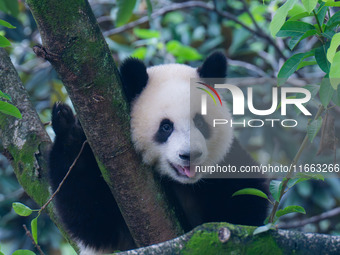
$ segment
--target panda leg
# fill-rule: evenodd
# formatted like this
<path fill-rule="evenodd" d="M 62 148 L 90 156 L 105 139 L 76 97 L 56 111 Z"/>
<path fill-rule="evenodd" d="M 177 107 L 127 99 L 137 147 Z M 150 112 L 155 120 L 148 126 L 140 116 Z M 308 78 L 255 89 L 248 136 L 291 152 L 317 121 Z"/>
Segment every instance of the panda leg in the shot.
<path fill-rule="evenodd" d="M 80 245 L 83 251 L 89 250 L 96 251 L 92 254 L 100 254 L 102 250 L 126 249 L 135 247 L 135 245 L 115 200 L 108 186 L 102 176 L 93 153 L 89 145 L 90 144 L 86 144 L 79 157 L 72 168 L 68 177 L 55 197 L 54 202 L 57 214 L 68 232 Z M 49 178 L 53 193 L 57 189 L 79 153 L 86 137 L 76 117 L 74 116 L 70 107 L 64 104 L 59 103 L 54 105 L 52 113 L 52 126 L 56 134 L 56 137 L 50 153 L 49 168 Z"/>

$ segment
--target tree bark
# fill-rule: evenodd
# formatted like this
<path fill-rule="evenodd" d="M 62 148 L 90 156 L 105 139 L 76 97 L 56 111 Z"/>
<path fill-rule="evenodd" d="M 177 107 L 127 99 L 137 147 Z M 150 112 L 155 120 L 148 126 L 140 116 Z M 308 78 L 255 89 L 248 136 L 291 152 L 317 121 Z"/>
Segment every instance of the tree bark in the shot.
<path fill-rule="evenodd" d="M 22 119 L 18 119 L 14 117 L 0 113 L 0 139 L 5 150 L 3 154 L 10 160 L 17 178 L 20 184 L 26 192 L 37 204 L 41 206 L 45 204 L 50 196 L 47 175 L 47 167 L 48 153 L 51 141 L 42 124 L 37 113 L 31 103 L 27 92 L 23 86 L 19 77 L 8 55 L 4 49 L 0 47 L 0 90 L 10 95 L 12 99 L 12 103 L 19 109 L 22 115 Z M 50 217 L 58 227 L 67 240 L 71 240 L 54 213 L 53 207 L 50 203 L 47 210 Z M 74 248 L 77 246 L 71 242 Z"/>
<path fill-rule="evenodd" d="M 105 180 L 109 185 L 134 239 L 139 246 L 145 246 L 174 238 L 182 232 L 173 212 L 169 207 L 159 186 L 155 181 L 151 170 L 142 164 L 140 159 L 136 154 L 130 141 L 129 124 L 129 112 L 121 91 L 119 75 L 107 45 L 103 37 L 90 7 L 86 0 L 71 1 L 67 0 L 26 0 L 37 23 L 42 38 L 43 46 L 37 46 L 33 49 L 37 55 L 50 61 L 60 76 L 73 103 L 90 145 L 96 156 L 98 164 Z"/>
<path fill-rule="evenodd" d="M 198 227 L 184 235 L 172 240 L 162 243 L 143 248 L 117 253 L 117 255 L 133 255 L 142 254 L 155 255 L 160 254 L 165 255 L 188 254 L 192 255 L 209 254 L 230 254 L 247 255 L 251 254 L 272 255 L 295 254 L 322 255 L 336 255 L 340 254 L 340 236 L 330 236 L 321 234 L 309 233 L 303 233 L 295 231 L 280 230 L 274 231 L 273 230 L 256 235 L 252 234 L 256 227 L 235 225 L 224 223 L 207 223 Z"/>

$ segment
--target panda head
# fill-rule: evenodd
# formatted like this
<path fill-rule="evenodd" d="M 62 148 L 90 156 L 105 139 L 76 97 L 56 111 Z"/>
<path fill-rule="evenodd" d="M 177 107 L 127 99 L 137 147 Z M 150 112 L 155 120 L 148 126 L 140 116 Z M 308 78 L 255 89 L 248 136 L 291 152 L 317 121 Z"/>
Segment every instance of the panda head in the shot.
<path fill-rule="evenodd" d="M 131 106 L 131 128 L 132 140 L 136 150 L 142 154 L 144 162 L 155 167 L 159 173 L 181 183 L 195 183 L 204 176 L 200 173 L 195 173 L 194 165 L 208 165 L 220 163 L 229 151 L 233 136 L 232 129 L 224 127 L 212 127 L 212 116 L 230 119 L 230 115 L 227 107 L 208 107 L 208 114 L 203 116 L 200 112 L 200 101 L 190 103 L 190 78 L 224 78 L 226 74 L 226 57 L 222 54 L 217 52 L 208 57 L 198 69 L 182 64 L 166 64 L 148 68 L 139 60 L 132 58 L 125 60 L 121 66 L 120 71 L 123 89 L 127 99 Z M 209 114 L 209 110 L 214 111 L 213 114 Z"/>

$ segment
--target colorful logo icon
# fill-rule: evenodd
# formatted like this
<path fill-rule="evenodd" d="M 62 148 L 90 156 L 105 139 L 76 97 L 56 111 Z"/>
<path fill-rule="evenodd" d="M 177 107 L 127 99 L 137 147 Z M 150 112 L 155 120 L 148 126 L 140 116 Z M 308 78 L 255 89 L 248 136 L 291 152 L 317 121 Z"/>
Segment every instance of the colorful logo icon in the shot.
<path fill-rule="evenodd" d="M 216 90 L 211 86 L 205 83 L 201 82 L 196 82 L 198 83 L 205 86 L 206 87 L 212 91 L 217 97 L 218 98 L 221 105 L 222 107 L 222 101 Z M 204 91 L 205 92 L 212 98 L 215 104 L 216 106 L 217 104 L 217 103 L 212 93 L 208 90 L 200 87 L 195 87 L 197 88 Z"/>

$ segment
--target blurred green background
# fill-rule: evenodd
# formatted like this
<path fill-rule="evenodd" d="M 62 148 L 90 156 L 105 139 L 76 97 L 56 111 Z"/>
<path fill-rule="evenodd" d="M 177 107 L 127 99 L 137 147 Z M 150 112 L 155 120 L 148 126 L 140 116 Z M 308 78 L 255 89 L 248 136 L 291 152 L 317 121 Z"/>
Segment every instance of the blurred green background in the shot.
<path fill-rule="evenodd" d="M 97 19 L 117 65 L 129 55 L 142 59 L 147 66 L 177 62 L 199 67 L 202 60 L 213 51 L 222 50 L 229 59 L 228 77 L 263 77 L 274 78 L 285 60 L 282 55 L 289 57 L 299 51 L 306 52 L 319 44 L 317 38 L 313 38 L 296 47 L 293 52 L 289 48 L 285 39 L 277 38 L 274 41 L 276 48 L 263 36 L 255 36 L 247 27 L 270 37 L 269 24 L 273 15 L 281 1 L 214 1 L 217 7 L 241 22 L 244 26 L 213 11 L 200 7 L 180 8 L 184 4 L 192 3 L 196 1 L 171 1 L 165 0 L 151 1 L 153 15 L 151 20 L 126 30 L 124 25 L 117 28 L 115 22 L 118 9 L 116 0 L 89 0 L 90 4 Z M 14 25 L 16 29 L 0 28 L 0 33 L 12 42 L 12 46 L 6 48 L 22 80 L 43 123 L 50 122 L 51 106 L 57 101 L 70 102 L 62 83 L 49 63 L 36 57 L 32 50 L 33 46 L 42 42 L 35 22 L 28 8 L 23 1 L 9 0 L 0 0 L 0 18 Z M 18 217 L 11 208 L 12 202 L 19 201 L 33 208 L 37 208 L 17 182 L 11 167 L 5 157 L 0 153 L 0 244 L 2 253 L 10 254 L 17 249 L 34 249 L 22 226 L 24 224 L 29 226 L 31 218 Z M 245 129 L 237 128 L 237 134 L 242 144 L 257 160 L 268 163 L 277 162 L 284 164 L 290 164 L 306 132 L 306 120 L 302 124 L 290 131 L 280 128 Z M 307 215 L 292 214 L 286 217 L 283 223 L 296 221 L 325 212 L 340 205 L 340 182 L 338 178 L 331 178 L 321 182 L 304 182 L 297 185 L 284 197 L 284 205 L 301 205 L 306 209 Z M 56 228 L 46 215 L 39 217 L 39 243 L 46 254 L 73 254 L 72 248 L 67 245 Z M 301 162 L 318 163 L 334 163 L 334 151 L 315 156 L 320 143 L 319 134 L 303 153 Z M 340 235 L 340 216 L 303 226 L 298 230 Z M 256 86 L 255 104 L 269 104 L 271 100 L 271 88 L 267 86 Z M 299 71 L 295 78 L 307 78 L 311 80 L 323 77 L 324 73 L 315 66 L 307 66 Z M 140 0 L 136 4 L 129 22 L 137 21 L 148 16 L 148 2 Z M 332 112 L 335 117 L 336 135 L 340 133 L 340 107 L 333 107 Z M 315 113 L 320 102 L 317 96 L 307 105 L 311 112 Z M 292 17 L 296 11 L 304 7 L 298 3 L 289 13 Z M 52 129 L 48 124 L 46 128 L 53 140 Z M 202 1 L 204 5 L 212 6 L 213 1 Z M 336 160 L 339 164 L 340 152 L 336 151 Z M 296 117 L 296 112 L 292 112 L 289 117 Z M 308 85 L 307 80 L 301 85 Z"/>

